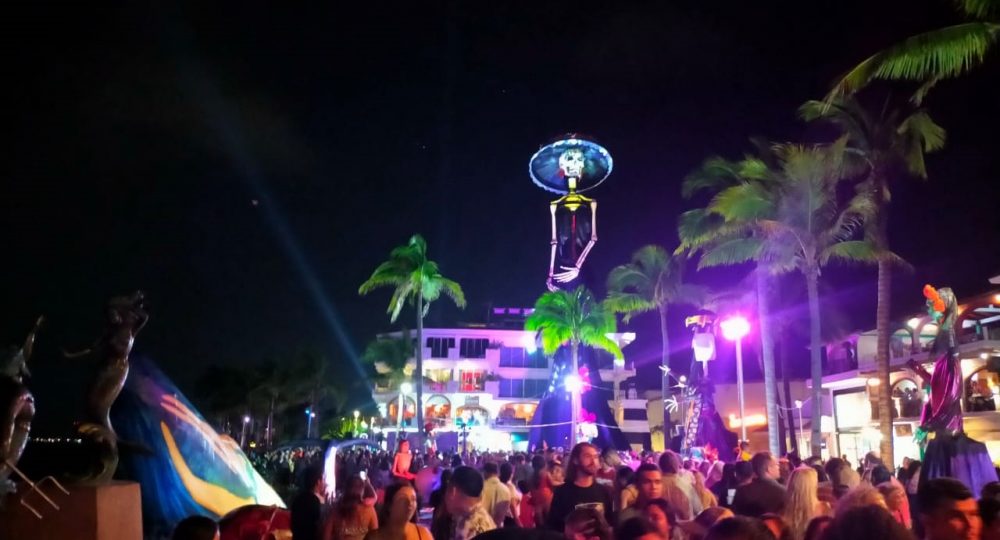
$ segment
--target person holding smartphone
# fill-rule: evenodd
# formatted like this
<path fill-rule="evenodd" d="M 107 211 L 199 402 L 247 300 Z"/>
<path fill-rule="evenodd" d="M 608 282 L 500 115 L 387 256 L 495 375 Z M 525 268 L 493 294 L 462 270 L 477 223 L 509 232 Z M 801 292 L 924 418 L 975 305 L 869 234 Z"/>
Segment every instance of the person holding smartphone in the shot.
<path fill-rule="evenodd" d="M 594 445 L 585 442 L 577 444 L 572 450 L 566 466 L 565 483 L 554 489 L 552 501 L 546 524 L 549 529 L 561 532 L 564 531 L 566 519 L 575 508 L 594 508 L 604 515 L 606 522 L 614 522 L 611 492 L 608 487 L 596 483 L 595 478 L 599 468 L 600 453 Z"/>

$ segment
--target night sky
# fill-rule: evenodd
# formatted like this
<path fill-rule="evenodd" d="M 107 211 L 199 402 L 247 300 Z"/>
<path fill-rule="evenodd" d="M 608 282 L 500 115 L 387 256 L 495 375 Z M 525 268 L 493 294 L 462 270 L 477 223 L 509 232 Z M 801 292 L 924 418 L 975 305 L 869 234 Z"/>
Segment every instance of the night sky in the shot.
<path fill-rule="evenodd" d="M 587 268 L 600 294 L 607 271 L 647 242 L 674 248 L 676 216 L 693 204 L 680 199 L 681 178 L 713 153 L 737 159 L 755 134 L 774 140 L 820 140 L 827 135 L 795 119 L 798 104 L 822 96 L 836 76 L 874 51 L 912 33 L 960 20 L 947 0 L 841 1 L 831 2 L 497 2 L 325 3 L 307 8 L 272 3 L 132 2 L 115 9 L 89 3 L 47 8 L 31 3 L 6 8 L 3 19 L 5 88 L 2 201 L 3 277 L 0 281 L 0 337 L 18 343 L 38 313 L 50 318 L 33 368 L 41 418 L 72 401 L 60 393 L 79 386 L 80 366 L 59 358 L 56 349 L 89 343 L 99 332 L 105 298 L 138 288 L 146 291 L 152 318 L 136 344 L 185 388 L 208 363 L 247 364 L 309 346 L 346 368 L 376 332 L 391 329 L 384 312 L 389 292 L 358 298 L 357 287 L 394 246 L 420 231 L 445 274 L 463 284 L 470 306 L 462 313 L 441 301 L 430 312 L 428 326 L 483 320 L 489 305 L 529 306 L 542 291 L 548 260 L 548 199 L 526 175 L 531 153 L 561 133 L 577 131 L 595 136 L 616 158 L 611 179 L 590 194 L 599 200 L 599 240 Z M 987 289 L 987 277 L 1000 273 L 1000 146 L 995 135 L 1000 112 L 1000 55 L 993 53 L 989 65 L 962 79 L 940 83 L 925 104 L 949 133 L 948 149 L 929 157 L 930 180 L 896 187 L 892 210 L 892 243 L 916 270 L 896 277 L 896 313 L 920 308 L 924 281 L 955 287 L 960 297 Z M 824 274 L 826 297 L 849 329 L 874 325 L 875 270 L 831 270 Z M 641 337 L 626 353 L 640 364 L 654 362 L 659 341 L 652 315 L 632 324 Z M 736 269 L 694 277 L 728 285 L 740 276 Z"/>

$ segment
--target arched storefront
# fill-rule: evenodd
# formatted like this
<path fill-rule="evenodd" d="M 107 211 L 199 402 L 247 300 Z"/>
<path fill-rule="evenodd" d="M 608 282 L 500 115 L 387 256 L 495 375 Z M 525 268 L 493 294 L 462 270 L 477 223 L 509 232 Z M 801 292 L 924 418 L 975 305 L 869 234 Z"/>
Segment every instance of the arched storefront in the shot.
<path fill-rule="evenodd" d="M 924 393 L 917 382 L 910 378 L 901 378 L 892 385 L 891 396 L 896 413 L 896 417 L 903 418 L 915 418 L 920 416 L 924 400 Z"/>
<path fill-rule="evenodd" d="M 527 425 L 531 421 L 537 407 L 537 403 L 511 403 L 502 406 L 498 412 L 497 423 L 504 425 Z"/>
<path fill-rule="evenodd" d="M 405 405 L 403 411 L 403 421 L 404 425 L 410 425 L 413 419 L 416 415 L 416 403 L 414 399 L 410 397 L 404 397 Z M 388 425 L 394 425 L 398 422 L 399 404 L 399 398 L 398 396 L 387 404 L 387 412 L 386 421 Z"/>
<path fill-rule="evenodd" d="M 487 410 L 481 406 L 469 405 L 457 407 L 456 414 L 456 418 L 461 419 L 465 425 L 480 425 L 484 426 L 489 425 L 489 414 Z"/>
<path fill-rule="evenodd" d="M 439 427 L 447 425 L 451 422 L 451 401 L 446 397 L 436 393 L 425 400 L 425 410 L 424 412 L 425 422 L 432 423 Z"/>
<path fill-rule="evenodd" d="M 964 407 L 966 412 L 997 411 L 997 395 L 1000 390 L 1000 374 L 989 370 L 984 366 L 973 372 L 965 381 Z"/>

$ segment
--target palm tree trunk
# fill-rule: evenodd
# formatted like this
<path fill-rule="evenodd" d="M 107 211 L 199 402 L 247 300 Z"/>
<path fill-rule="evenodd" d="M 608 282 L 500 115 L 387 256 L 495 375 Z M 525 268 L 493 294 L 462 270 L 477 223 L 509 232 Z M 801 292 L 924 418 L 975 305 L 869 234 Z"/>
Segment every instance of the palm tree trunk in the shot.
<path fill-rule="evenodd" d="M 821 402 L 822 388 L 821 325 L 818 292 L 818 270 L 810 267 L 806 272 L 806 279 L 810 320 L 810 358 L 812 389 L 811 436 L 811 455 L 821 456 L 821 419 L 822 411 Z"/>
<path fill-rule="evenodd" d="M 794 401 L 791 399 L 790 384 L 790 375 L 788 371 L 788 364 L 787 351 L 783 341 L 780 341 L 779 349 L 780 351 L 780 361 L 782 374 L 784 395 L 784 404 L 787 422 L 787 433 L 791 442 L 790 449 L 801 457 L 798 442 L 798 435 L 795 426 L 794 412 L 790 409 Z"/>
<path fill-rule="evenodd" d="M 579 411 L 581 406 L 580 399 L 581 391 L 575 391 L 571 393 L 571 424 L 570 447 L 575 446 L 579 420 Z M 578 357 L 579 349 L 579 344 L 575 339 L 571 341 L 571 367 L 570 374 L 578 377 L 579 371 L 579 361 Z"/>
<path fill-rule="evenodd" d="M 424 299 L 421 291 L 419 291 L 417 297 L 417 333 L 416 356 L 416 369 L 414 375 L 414 383 L 416 390 L 416 408 L 417 440 L 421 453 L 424 447 L 423 430 L 423 386 L 422 382 L 423 378 L 423 372 L 422 367 L 423 357 L 422 353 L 423 345 L 422 333 L 423 329 L 423 309 Z"/>
<path fill-rule="evenodd" d="M 876 369 L 879 382 L 878 393 L 879 430 L 881 435 L 880 454 L 886 466 L 892 470 L 894 466 L 892 421 L 891 414 L 890 361 L 889 344 L 890 338 L 891 264 L 886 258 L 879 258 L 878 266 L 877 301 L 876 318 L 877 334 Z M 881 204 L 879 210 L 876 225 L 876 241 L 880 250 L 888 250 L 887 227 L 888 208 L 886 204 Z"/>
<path fill-rule="evenodd" d="M 774 455 L 779 455 L 779 441 L 777 425 L 780 421 L 777 412 L 777 399 L 774 354 L 774 342 L 771 330 L 769 300 L 768 296 L 769 288 L 769 278 L 766 267 L 757 267 L 757 287 L 758 321 L 762 351 L 767 421 L 768 427 L 768 441 L 770 452 Z"/>
<path fill-rule="evenodd" d="M 668 326 L 667 325 L 667 305 L 661 305 L 659 309 L 661 340 L 661 365 L 665 368 L 661 376 L 661 388 L 663 419 L 663 426 L 664 446 L 666 450 L 671 448 L 672 421 L 668 407 L 667 400 L 669 396 L 669 370 L 670 366 L 669 359 L 670 352 Z"/>

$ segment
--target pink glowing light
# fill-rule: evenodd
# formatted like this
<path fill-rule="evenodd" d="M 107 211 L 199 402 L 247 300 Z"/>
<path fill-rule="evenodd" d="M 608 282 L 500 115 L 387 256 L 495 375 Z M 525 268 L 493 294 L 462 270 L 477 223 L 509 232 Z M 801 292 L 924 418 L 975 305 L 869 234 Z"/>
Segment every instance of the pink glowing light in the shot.
<path fill-rule="evenodd" d="M 738 316 L 732 316 L 722 321 L 720 324 L 722 330 L 723 336 L 726 340 L 733 341 L 739 340 L 746 336 L 750 330 L 750 325 L 746 318 L 736 315 Z"/>

